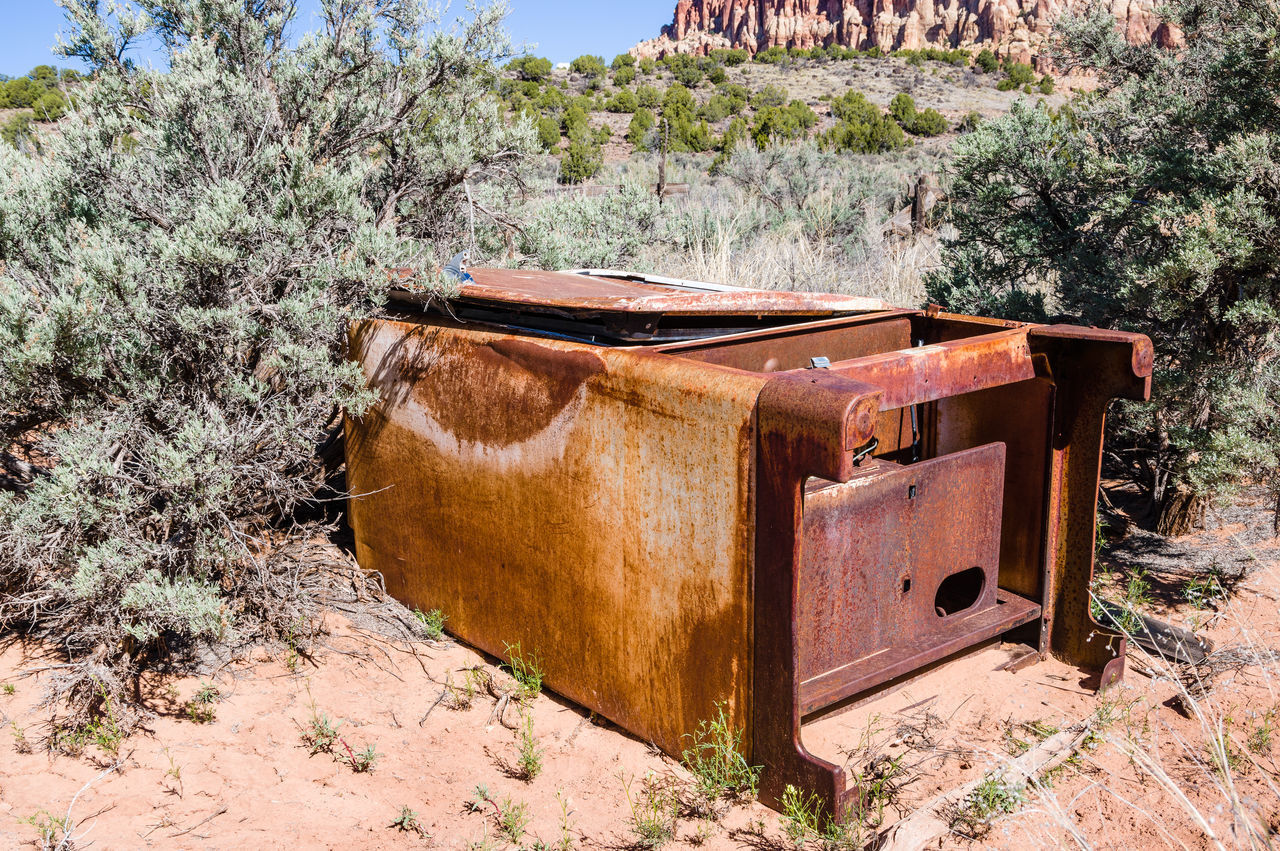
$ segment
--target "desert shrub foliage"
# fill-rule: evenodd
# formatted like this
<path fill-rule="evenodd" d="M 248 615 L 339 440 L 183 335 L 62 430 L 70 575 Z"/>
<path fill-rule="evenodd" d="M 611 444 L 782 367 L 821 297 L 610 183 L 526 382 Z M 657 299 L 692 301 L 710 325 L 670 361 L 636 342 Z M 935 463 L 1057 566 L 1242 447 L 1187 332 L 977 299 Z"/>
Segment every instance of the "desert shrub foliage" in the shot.
<path fill-rule="evenodd" d="M 1163 532 L 1179 533 L 1198 521 L 1208 500 L 1250 482 L 1278 487 L 1280 429 L 1280 117 L 1275 6 L 1250 0 L 1216 3 L 1182 0 L 1167 10 L 1187 41 L 1178 48 L 1126 44 L 1109 15 L 1096 11 L 1058 21 L 1065 48 L 1059 67 L 1085 67 L 1099 74 L 1100 90 L 1059 109 L 1016 104 L 1008 115 L 987 121 L 955 144 L 953 199 L 957 236 L 949 245 L 946 271 L 931 282 L 930 297 L 954 309 L 1138 331 L 1150 335 L 1157 355 L 1152 403 L 1119 406 L 1112 419 L 1113 462 L 1146 487 Z"/>
<path fill-rule="evenodd" d="M 146 0 L 109 17 L 95 0 L 62 0 L 70 23 L 63 50 L 93 68 L 66 120 L 36 156 L 0 144 L 0 574 L 0 627 L 50 631 L 69 658 L 50 698 L 65 698 L 82 723 L 105 702 L 116 705 L 140 670 L 175 649 L 263 634 L 296 634 L 312 615 L 312 602 L 289 543 L 302 535 L 298 513 L 312 504 L 324 476 L 322 453 L 344 409 L 358 416 L 372 401 L 356 367 L 344 359 L 345 326 L 379 305 L 393 267 L 430 265 L 435 243 L 465 242 L 484 217 L 483 189 L 520 179 L 520 163 L 537 142 L 528 122 L 506 122 L 490 92 L 496 63 L 509 55 L 499 6 L 450 24 L 420 0 L 325 0 L 318 29 L 292 44 L 285 36 L 295 8 L 289 1 Z M 128 62 L 128 44 L 147 35 L 166 48 L 168 71 L 151 71 Z"/>

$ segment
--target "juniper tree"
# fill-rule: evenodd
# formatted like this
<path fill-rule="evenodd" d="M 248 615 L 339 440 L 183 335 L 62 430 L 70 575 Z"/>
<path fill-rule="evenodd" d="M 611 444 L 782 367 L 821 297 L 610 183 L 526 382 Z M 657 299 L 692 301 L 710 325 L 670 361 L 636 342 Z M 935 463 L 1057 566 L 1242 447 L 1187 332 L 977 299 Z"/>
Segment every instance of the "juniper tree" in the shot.
<path fill-rule="evenodd" d="M 290 43 L 293 0 L 148 0 L 104 10 L 98 0 L 62 0 L 70 26 L 61 49 L 93 70 L 66 120 L 35 157 L 0 144 L 0 523 L 0 627 L 45 630 L 66 653 L 69 666 L 54 691 L 81 711 L 121 697 L 138 673 L 170 649 L 231 637 L 297 630 L 313 613 L 287 542 L 301 534 L 296 513 L 313 499 L 323 474 L 316 448 L 332 435 L 342 409 L 358 414 L 372 401 L 356 368 L 342 357 L 346 322 L 378 308 L 392 268 L 429 265 L 435 245 L 458 246 L 485 221 L 484 186 L 520 180 L 520 164 L 537 143 L 527 123 L 506 125 L 491 91 L 496 62 L 509 58 L 498 5 L 449 23 L 420 0 L 324 0 L 318 29 Z M 149 70 L 128 60 L 130 44 L 149 35 L 163 47 L 166 71 Z"/>
<path fill-rule="evenodd" d="M 1098 11 L 1058 21 L 1064 47 L 1058 66 L 1089 69 L 1099 75 L 1099 91 L 1057 110 L 1017 104 L 1008 115 L 986 122 L 956 143 L 952 195 L 958 234 L 947 246 L 946 269 L 930 282 L 930 297 L 953 308 L 1035 319 L 1046 318 L 1144 332 L 1152 337 L 1157 355 L 1153 403 L 1117 409 L 1111 432 L 1120 467 L 1146 486 L 1165 532 L 1181 532 L 1200 518 L 1207 500 L 1249 481 L 1276 486 L 1280 460 L 1280 128 L 1280 23 L 1273 0 L 1178 0 L 1169 11 L 1185 42 L 1173 48 L 1126 44 L 1110 15 Z"/>

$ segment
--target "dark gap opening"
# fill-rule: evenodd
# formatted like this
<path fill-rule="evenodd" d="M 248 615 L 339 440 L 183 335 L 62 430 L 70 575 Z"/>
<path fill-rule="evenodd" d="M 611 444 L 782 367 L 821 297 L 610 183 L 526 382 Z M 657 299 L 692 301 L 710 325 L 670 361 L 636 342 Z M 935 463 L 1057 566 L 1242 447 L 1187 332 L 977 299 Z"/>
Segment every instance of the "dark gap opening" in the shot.
<path fill-rule="evenodd" d="M 986 578 L 982 567 L 973 567 L 948 576 L 940 585 L 935 596 L 935 610 L 940 617 L 952 615 L 969 608 L 977 602 L 983 590 Z"/>

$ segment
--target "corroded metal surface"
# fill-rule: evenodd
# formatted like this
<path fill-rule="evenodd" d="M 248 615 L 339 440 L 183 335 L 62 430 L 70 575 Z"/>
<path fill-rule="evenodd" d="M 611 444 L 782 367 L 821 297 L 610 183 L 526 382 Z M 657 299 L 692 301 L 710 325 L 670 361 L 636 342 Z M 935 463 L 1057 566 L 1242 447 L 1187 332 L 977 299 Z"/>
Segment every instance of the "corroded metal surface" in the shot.
<path fill-rule="evenodd" d="M 412 605 L 445 610 L 454 634 L 499 657 L 511 643 L 538 654 L 550 687 L 678 756 L 690 734 L 724 702 L 762 774 L 761 799 L 776 806 L 788 784 L 818 795 L 829 813 L 841 815 L 856 795 L 840 767 L 808 753 L 802 742 L 803 717 L 1029 622 L 1030 642 L 1110 681 L 1122 671 L 1123 643 L 1090 620 L 1088 601 L 1103 422 L 1110 398 L 1145 398 L 1150 391 L 1151 347 L 1146 337 L 1062 326 L 1036 326 L 921 311 L 886 310 L 769 328 L 772 311 L 852 313 L 856 307 L 809 294 L 752 294 L 713 285 L 678 286 L 601 272 L 585 275 L 472 270 L 478 282 L 469 295 L 520 310 L 606 311 L 646 319 L 668 310 L 702 314 L 709 339 L 641 346 L 600 345 L 428 316 L 353 325 L 351 348 L 381 400 L 364 420 L 347 422 L 350 514 L 362 566 L 383 572 L 389 591 Z M 732 332 L 739 310 L 762 312 L 760 328 Z"/>
<path fill-rule="evenodd" d="M 660 284 L 611 277 L 531 270 L 474 268 L 469 270 L 473 280 L 462 284 L 457 297 L 462 300 L 490 302 L 510 307 L 553 308 L 568 311 L 593 311 L 715 315 L 722 316 L 768 314 L 827 315 L 886 310 L 890 306 L 882 300 L 857 296 L 723 287 L 703 288 L 695 284 Z"/>
<path fill-rule="evenodd" d="M 540 657 L 548 686 L 674 754 L 689 744 L 680 737 L 714 714 L 715 701 L 727 701 L 731 720 L 747 725 L 751 613 L 751 416 L 756 394 L 766 379 L 660 356 L 404 322 L 374 321 L 353 328 L 353 350 L 382 399 L 373 412 L 348 426 L 351 515 L 359 563 L 383 573 L 389 592 L 409 604 L 446 611 L 451 632 L 498 657 L 515 642 Z"/>
<path fill-rule="evenodd" d="M 997 601 L 1005 446 L 991 443 L 909 466 L 890 463 L 868 464 L 847 482 L 806 489 L 797 618 L 802 712 L 808 713 L 875 686 L 1039 616 L 1039 605 Z"/>

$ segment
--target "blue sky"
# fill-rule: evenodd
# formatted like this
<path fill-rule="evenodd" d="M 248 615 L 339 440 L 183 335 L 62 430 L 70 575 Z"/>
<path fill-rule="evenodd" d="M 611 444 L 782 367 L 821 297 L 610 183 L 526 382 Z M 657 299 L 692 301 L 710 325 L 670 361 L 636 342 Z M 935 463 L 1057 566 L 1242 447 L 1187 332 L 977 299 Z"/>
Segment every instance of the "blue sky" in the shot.
<path fill-rule="evenodd" d="M 632 0 L 628 2 L 525 0 L 509 0 L 512 10 L 506 25 L 516 43 L 537 43 L 536 53 L 556 61 L 567 61 L 586 52 L 600 54 L 608 61 L 637 42 L 658 35 L 662 26 L 670 22 L 676 0 Z M 52 0 L 0 0 L 5 26 L 0 32 L 0 72 L 12 76 L 22 75 L 38 64 L 71 65 L 51 54 L 56 34 L 66 26 L 62 11 Z M 299 14 L 295 26 L 305 29 L 312 25 L 319 0 L 299 0 Z M 454 0 L 453 9 L 464 9 L 464 0 Z"/>

